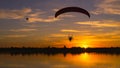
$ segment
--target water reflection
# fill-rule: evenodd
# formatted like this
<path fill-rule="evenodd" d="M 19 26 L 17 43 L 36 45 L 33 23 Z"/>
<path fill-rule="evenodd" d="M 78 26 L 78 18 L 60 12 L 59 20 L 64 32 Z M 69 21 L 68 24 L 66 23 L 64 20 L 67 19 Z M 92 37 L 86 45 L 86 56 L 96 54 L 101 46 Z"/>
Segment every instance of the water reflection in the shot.
<path fill-rule="evenodd" d="M 79 54 L 74 55 L 69 53 L 70 54 L 67 54 L 64 58 L 64 55 L 63 54 L 49 55 L 51 56 L 41 54 L 33 55 L 23 55 L 25 56 L 20 55 L 12 56 L 7 54 L 3 55 L 4 54 L 0 55 L 0 68 L 120 68 L 120 55 L 111 55 L 105 54 L 89 53 L 85 53 L 87 52 Z"/>

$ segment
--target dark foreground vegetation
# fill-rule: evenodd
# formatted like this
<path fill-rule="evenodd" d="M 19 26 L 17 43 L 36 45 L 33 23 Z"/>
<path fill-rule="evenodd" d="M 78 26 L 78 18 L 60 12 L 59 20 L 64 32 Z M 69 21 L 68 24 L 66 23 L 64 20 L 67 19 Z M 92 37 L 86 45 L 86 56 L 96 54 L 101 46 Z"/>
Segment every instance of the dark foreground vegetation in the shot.
<path fill-rule="evenodd" d="M 74 54 L 72 55 L 76 54 L 80 54 L 85 52 L 90 53 L 94 53 L 107 54 L 111 54 L 120 55 L 120 47 L 116 47 L 104 48 L 85 48 L 87 49 L 78 47 L 66 48 L 65 46 L 62 48 L 51 47 L 41 48 L 35 48 L 27 47 L 23 47 L 19 48 L 21 47 L 16 47 L 4 48 L 0 48 L 0 54 L 4 54 L 17 55 L 30 55 L 37 54 L 35 55 L 40 54 L 49 55 L 47 56 L 51 55 L 60 54 L 64 54 L 64 56 L 69 53 L 70 54 Z"/>

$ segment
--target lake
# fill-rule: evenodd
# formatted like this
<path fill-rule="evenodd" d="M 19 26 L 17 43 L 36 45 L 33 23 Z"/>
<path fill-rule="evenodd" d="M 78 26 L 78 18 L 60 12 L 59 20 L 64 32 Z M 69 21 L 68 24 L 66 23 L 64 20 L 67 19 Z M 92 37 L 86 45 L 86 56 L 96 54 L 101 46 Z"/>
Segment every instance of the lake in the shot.
<path fill-rule="evenodd" d="M 38 54 L 28 55 L 16 55 L 4 54 L 0 54 L 0 68 L 120 68 L 120 55 L 106 54 L 89 53 L 82 53 L 80 54 L 74 54 L 76 55 L 69 54 L 65 55 L 61 54 L 51 55 Z"/>

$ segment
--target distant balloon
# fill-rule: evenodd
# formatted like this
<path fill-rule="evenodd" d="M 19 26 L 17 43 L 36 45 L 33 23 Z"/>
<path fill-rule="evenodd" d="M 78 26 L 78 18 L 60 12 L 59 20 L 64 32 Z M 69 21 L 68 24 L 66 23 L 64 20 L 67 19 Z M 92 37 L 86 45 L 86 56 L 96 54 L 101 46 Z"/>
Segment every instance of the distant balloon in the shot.
<path fill-rule="evenodd" d="M 71 42 L 73 38 L 73 36 L 68 36 L 69 41 Z"/>
<path fill-rule="evenodd" d="M 82 13 L 86 15 L 90 18 L 90 15 L 88 11 L 82 8 L 78 7 L 66 7 L 64 8 L 63 8 L 59 10 L 55 13 L 55 18 L 64 13 L 71 12 L 78 12 Z"/>
<path fill-rule="evenodd" d="M 29 20 L 29 18 L 26 18 L 26 20 Z"/>

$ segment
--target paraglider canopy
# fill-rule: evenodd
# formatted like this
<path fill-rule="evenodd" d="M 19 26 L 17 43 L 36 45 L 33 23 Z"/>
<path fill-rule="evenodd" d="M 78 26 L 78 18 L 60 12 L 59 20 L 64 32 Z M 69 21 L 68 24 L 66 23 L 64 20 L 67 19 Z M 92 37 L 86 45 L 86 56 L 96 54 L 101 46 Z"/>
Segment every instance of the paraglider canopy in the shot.
<path fill-rule="evenodd" d="M 82 8 L 78 7 L 66 7 L 64 8 L 63 8 L 59 10 L 55 13 L 55 18 L 64 13 L 71 12 L 78 12 L 82 13 L 86 15 L 90 18 L 90 15 L 88 11 Z"/>
<path fill-rule="evenodd" d="M 56 19 L 59 15 L 69 12 L 78 12 L 84 14 L 90 18 L 90 13 L 86 10 L 82 8 L 78 7 L 66 7 L 64 8 L 63 8 L 59 10 L 55 13 L 55 17 Z M 71 35 L 69 35 L 68 38 L 70 42 L 73 40 L 73 36 Z"/>

